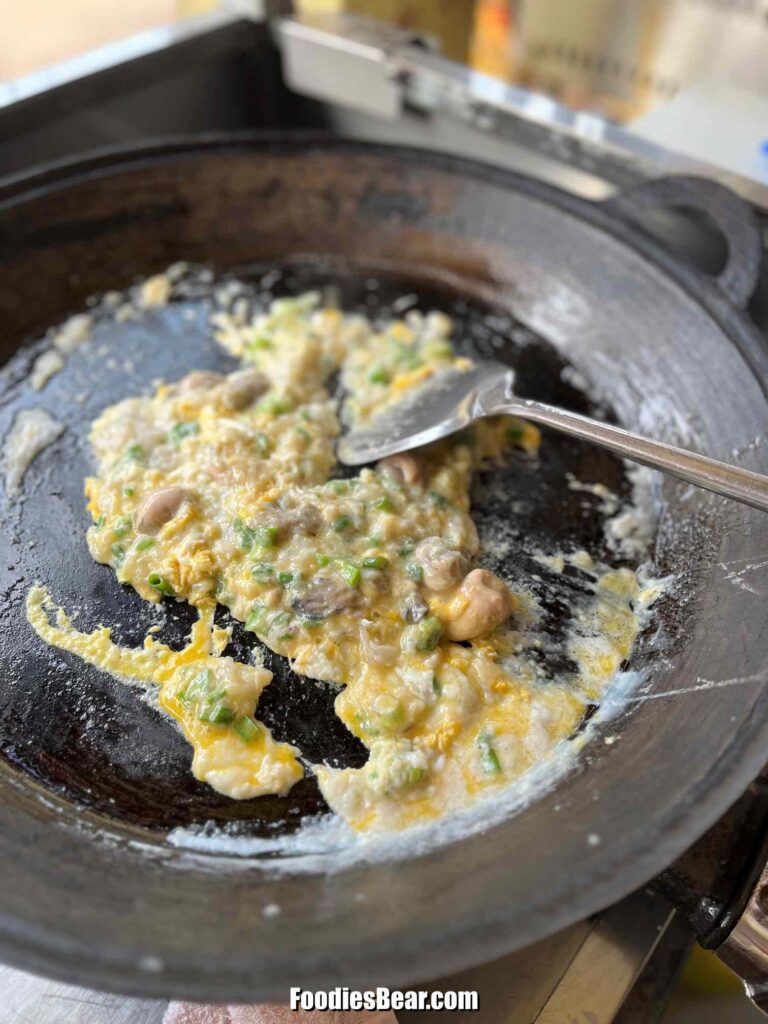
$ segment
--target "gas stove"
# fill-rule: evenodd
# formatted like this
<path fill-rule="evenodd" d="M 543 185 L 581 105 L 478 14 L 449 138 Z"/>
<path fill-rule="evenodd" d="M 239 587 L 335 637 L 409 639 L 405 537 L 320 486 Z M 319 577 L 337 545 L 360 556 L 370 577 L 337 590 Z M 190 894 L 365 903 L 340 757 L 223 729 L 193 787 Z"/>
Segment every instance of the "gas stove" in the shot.
<path fill-rule="evenodd" d="M 653 145 L 593 115 L 572 112 L 543 96 L 528 93 L 441 59 L 429 41 L 381 24 L 343 17 L 301 20 L 286 15 L 285 4 L 267 4 L 264 19 L 245 19 L 218 12 L 147 33 L 0 88 L 0 178 L 24 174 L 37 165 L 72 159 L 90 151 L 188 134 L 260 130 L 322 130 L 343 136 L 457 152 L 545 180 L 596 201 L 663 173 L 692 173 L 718 179 L 748 200 L 763 219 L 768 211 L 768 188 Z M 648 889 L 528 949 L 433 984 L 436 988 L 477 989 L 481 1007 L 471 1020 L 516 1022 L 589 1020 L 627 1024 L 657 1019 L 693 938 L 692 927 L 673 910 L 682 903 L 700 941 L 713 948 L 720 946 L 743 910 L 753 884 L 768 815 L 765 785 L 759 779 L 717 826 Z M 167 1004 L 90 992 L 0 966 L 0 983 L 11 1019 L 73 1021 L 86 1019 L 93 1024 L 160 1024 Z M 723 259 L 722 244 L 709 225 L 670 212 L 648 223 L 647 229 L 682 257 L 713 273 Z M 768 280 L 765 276 L 750 307 L 750 314 L 768 337 Z M 401 1019 L 433 1019 L 427 1014 L 407 1013 Z"/>

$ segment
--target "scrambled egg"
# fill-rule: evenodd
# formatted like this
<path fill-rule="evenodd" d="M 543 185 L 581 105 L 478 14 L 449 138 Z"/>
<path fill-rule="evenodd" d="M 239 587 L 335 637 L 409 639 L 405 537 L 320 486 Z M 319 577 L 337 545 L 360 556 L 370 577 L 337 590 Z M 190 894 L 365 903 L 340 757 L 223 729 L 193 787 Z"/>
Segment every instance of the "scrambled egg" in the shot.
<path fill-rule="evenodd" d="M 268 312 L 251 318 L 216 315 L 217 341 L 243 361 L 244 369 L 227 376 L 200 370 L 145 397 L 129 398 L 107 409 L 91 427 L 97 470 L 84 486 L 93 523 L 86 536 L 91 553 L 148 601 L 183 598 L 201 611 L 187 648 L 178 653 L 149 637 L 140 651 L 115 646 L 107 628 L 81 634 L 38 586 L 28 596 L 28 619 L 43 639 L 111 672 L 159 687 L 159 703 L 178 723 L 193 749 L 192 769 L 196 777 L 235 799 L 284 792 L 303 774 L 296 748 L 275 741 L 257 717 L 259 696 L 270 672 L 222 656 L 227 634 L 212 625 L 217 602 L 304 676 L 345 684 L 335 704 L 339 717 L 371 752 L 361 769 L 314 768 L 326 801 L 356 829 L 403 828 L 458 808 L 519 776 L 574 731 L 588 702 L 597 700 L 632 650 L 642 611 L 656 594 L 626 568 L 600 574 L 583 553 L 576 562 L 594 577 L 594 596 L 581 607 L 568 650 L 579 672 L 542 686 L 521 637 L 537 620 L 533 596 L 512 592 L 493 574 L 474 568 L 481 546 L 468 509 L 472 470 L 501 459 L 511 445 L 534 454 L 540 442 L 535 428 L 515 419 L 490 421 L 421 452 L 345 479 L 335 478 L 334 441 L 341 428 L 327 382 L 339 371 L 346 396 L 341 415 L 347 423 L 362 423 L 441 367 L 466 365 L 450 347 L 451 320 L 441 314 L 411 314 L 378 330 L 365 318 L 321 307 L 315 294 L 275 301 Z"/>

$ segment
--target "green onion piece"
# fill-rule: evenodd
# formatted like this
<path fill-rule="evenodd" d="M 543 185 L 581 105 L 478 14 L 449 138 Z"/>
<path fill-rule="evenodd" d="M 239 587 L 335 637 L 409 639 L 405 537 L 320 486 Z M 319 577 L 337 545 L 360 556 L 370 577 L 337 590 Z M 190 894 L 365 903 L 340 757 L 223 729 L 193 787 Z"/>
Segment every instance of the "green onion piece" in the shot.
<path fill-rule="evenodd" d="M 288 571 L 282 571 L 277 574 L 278 582 L 283 586 L 287 585 L 294 581 L 295 577 L 295 573 Z"/>
<path fill-rule="evenodd" d="M 356 714 L 359 730 L 366 735 L 374 737 L 379 735 L 379 731 L 373 722 L 369 718 Z"/>
<path fill-rule="evenodd" d="M 240 543 L 240 547 L 244 550 L 250 550 L 253 546 L 256 535 L 254 529 L 247 525 L 240 517 L 236 517 L 233 521 L 232 526 L 238 536 Z"/>
<path fill-rule="evenodd" d="M 524 428 L 522 424 L 509 424 L 506 429 L 506 439 L 515 446 L 521 442 L 524 435 Z"/>
<path fill-rule="evenodd" d="M 368 382 L 372 384 L 386 384 L 389 380 L 389 375 L 385 369 L 381 367 L 375 367 L 368 373 Z"/>
<path fill-rule="evenodd" d="M 124 545 L 117 543 L 113 543 L 111 546 L 111 552 L 115 566 L 121 566 L 125 558 L 125 549 Z"/>
<path fill-rule="evenodd" d="M 268 526 L 264 525 L 258 527 L 253 531 L 255 544 L 260 548 L 265 549 L 274 547 L 277 543 L 279 531 L 278 527 L 273 525 Z"/>
<path fill-rule="evenodd" d="M 409 626 L 404 629 L 401 638 L 401 649 L 406 652 L 418 651 L 423 652 L 429 652 L 435 649 L 438 645 L 442 636 L 442 625 L 439 619 L 433 616 L 429 616 L 418 623 Z"/>
<path fill-rule="evenodd" d="M 350 526 L 352 525 L 352 520 L 350 516 L 346 515 L 340 515 L 332 524 L 332 528 L 335 532 L 340 533 L 346 530 Z"/>
<path fill-rule="evenodd" d="M 363 559 L 361 565 L 363 569 L 374 570 L 382 570 L 388 566 L 389 561 L 384 555 L 380 555 L 369 557 Z"/>
<path fill-rule="evenodd" d="M 502 767 L 489 735 L 485 732 L 481 732 L 478 736 L 476 741 L 480 754 L 482 766 L 486 773 L 491 774 L 498 774 L 502 772 Z"/>
<path fill-rule="evenodd" d="M 286 631 L 292 622 L 292 615 L 286 611 L 282 611 L 275 616 L 271 621 L 269 625 L 269 634 L 279 634 L 276 639 L 281 640 L 290 639 L 292 634 Z"/>
<path fill-rule="evenodd" d="M 348 484 L 346 480 L 331 480 L 327 486 L 332 492 L 338 494 L 346 493 L 348 490 Z"/>
<path fill-rule="evenodd" d="M 415 542 L 412 538 L 408 537 L 403 539 L 403 543 L 397 553 L 399 557 L 406 557 L 411 554 L 415 546 Z"/>
<path fill-rule="evenodd" d="M 432 684 L 433 692 L 439 697 L 442 693 L 442 684 L 438 678 L 436 674 L 433 674 Z"/>
<path fill-rule="evenodd" d="M 271 450 L 271 443 L 269 437 L 262 432 L 257 432 L 255 435 L 255 440 L 260 453 L 263 455 L 268 455 Z"/>
<path fill-rule="evenodd" d="M 273 567 L 271 564 L 264 562 L 258 562 L 252 568 L 251 573 L 253 578 L 260 581 L 266 581 L 273 573 Z"/>
<path fill-rule="evenodd" d="M 406 575 L 412 580 L 418 582 L 422 582 L 424 573 L 422 566 L 418 563 L 409 563 L 406 568 Z"/>
<path fill-rule="evenodd" d="M 275 395 L 269 395 L 258 404 L 258 409 L 276 417 L 288 412 L 292 409 L 292 404 L 288 398 Z"/>
<path fill-rule="evenodd" d="M 173 443 L 178 443 L 184 439 L 190 437 L 197 435 L 200 431 L 200 427 L 198 423 L 194 421 L 188 421 L 184 422 L 177 422 L 171 429 L 169 433 L 169 438 Z"/>
<path fill-rule="evenodd" d="M 396 698 L 390 695 L 386 695 L 376 699 L 375 706 L 376 718 L 383 723 L 391 727 L 403 724 L 405 714 L 403 706 Z"/>
<path fill-rule="evenodd" d="M 428 496 L 433 506 L 439 509 L 445 509 L 449 503 L 447 498 L 443 495 L 433 490 L 429 490 Z"/>
<path fill-rule="evenodd" d="M 247 631 L 258 632 L 262 624 L 262 620 L 265 610 L 263 604 L 255 603 L 252 608 L 245 622 L 244 627 Z"/>
<path fill-rule="evenodd" d="M 261 731 L 259 725 L 249 716 L 241 716 L 233 722 L 232 727 L 245 743 L 249 743 L 256 739 L 260 734 Z"/>
<path fill-rule="evenodd" d="M 105 524 L 106 520 L 106 516 L 102 514 L 98 518 L 95 523 L 96 528 L 101 529 Z"/>
<path fill-rule="evenodd" d="M 409 768 L 406 778 L 406 785 L 415 785 L 424 777 L 424 768 L 417 766 L 413 766 Z"/>
<path fill-rule="evenodd" d="M 355 588 L 359 586 L 362 574 L 360 567 L 350 561 L 343 561 L 339 567 L 340 574 L 349 587 Z"/>
<path fill-rule="evenodd" d="M 136 546 L 136 551 L 143 551 L 148 549 L 152 547 L 155 543 L 155 539 L 150 536 L 145 536 L 137 541 Z"/>
<path fill-rule="evenodd" d="M 377 535 L 370 535 L 367 539 L 367 545 L 371 547 L 377 547 L 382 544 L 382 540 L 381 536 Z"/>
<path fill-rule="evenodd" d="M 248 342 L 246 347 L 248 351 L 253 352 L 268 350 L 272 348 L 272 341 L 264 336 L 259 336 Z"/>
<path fill-rule="evenodd" d="M 113 527 L 113 535 L 116 539 L 120 539 L 124 537 L 132 527 L 132 521 L 130 517 L 124 516 L 117 519 Z"/>
<path fill-rule="evenodd" d="M 126 497 L 133 497 L 135 494 L 135 490 L 133 487 L 127 486 L 123 488 L 123 495 Z"/>
<path fill-rule="evenodd" d="M 331 557 L 329 555 L 322 553 L 317 553 L 315 557 L 316 557 L 316 561 L 319 567 L 325 567 L 329 565 L 331 561 Z"/>
<path fill-rule="evenodd" d="M 213 672 L 208 668 L 199 672 L 189 684 L 182 690 L 177 693 L 177 699 L 186 706 L 190 706 L 194 701 L 208 697 L 210 695 L 215 679 Z"/>
<path fill-rule="evenodd" d="M 131 461 L 141 461 L 147 456 L 142 445 L 138 443 L 133 443 L 126 448 L 124 455 L 124 459 Z"/>
<path fill-rule="evenodd" d="M 217 703 L 212 706 L 202 707 L 198 710 L 197 716 L 198 720 L 208 722 L 212 724 L 229 724 L 235 719 L 235 712 L 226 704 Z"/>
<path fill-rule="evenodd" d="M 390 497 L 385 495 L 372 501 L 372 509 L 384 511 L 393 511 L 393 504 Z"/>
<path fill-rule="evenodd" d="M 162 596 L 173 596 L 174 592 L 170 584 L 157 573 L 152 573 L 147 578 L 147 583 L 159 592 Z"/>

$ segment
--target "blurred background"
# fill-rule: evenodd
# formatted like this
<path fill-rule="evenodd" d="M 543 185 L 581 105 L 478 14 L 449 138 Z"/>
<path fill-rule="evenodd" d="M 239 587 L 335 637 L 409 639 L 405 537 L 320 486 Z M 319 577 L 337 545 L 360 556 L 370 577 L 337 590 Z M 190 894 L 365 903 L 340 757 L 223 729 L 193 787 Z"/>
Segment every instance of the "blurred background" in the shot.
<path fill-rule="evenodd" d="M 360 12 L 435 37 L 443 54 L 476 70 L 547 95 L 576 110 L 594 113 L 631 129 L 644 138 L 759 181 L 768 182 L 768 0 L 296 0 L 299 12 Z M 24 4 L 5 1 L 0 39 L 0 82 L 8 83 L 139 32 L 200 15 L 219 7 L 246 13 L 258 13 L 258 0 L 125 0 L 118 4 L 95 0 L 25 0 Z M 748 1004 L 736 980 L 715 957 L 697 949 L 686 964 L 664 1019 L 665 1024 L 743 1024 L 764 1019 Z"/>
<path fill-rule="evenodd" d="M 764 115 L 768 88 L 768 0 L 297 0 L 299 12 L 342 11 L 367 14 L 436 36 L 443 53 L 478 70 L 549 95 L 571 107 L 601 114 L 660 144 L 682 147 L 689 156 L 716 162 L 736 172 L 763 181 L 768 180 L 768 118 Z M 259 0 L 126 0 L 121 5 L 95 0 L 32 0 L 24 4 L 5 2 L 0 43 L 0 82 L 12 80 L 144 29 L 167 24 L 221 7 L 249 12 L 259 9 Z"/>

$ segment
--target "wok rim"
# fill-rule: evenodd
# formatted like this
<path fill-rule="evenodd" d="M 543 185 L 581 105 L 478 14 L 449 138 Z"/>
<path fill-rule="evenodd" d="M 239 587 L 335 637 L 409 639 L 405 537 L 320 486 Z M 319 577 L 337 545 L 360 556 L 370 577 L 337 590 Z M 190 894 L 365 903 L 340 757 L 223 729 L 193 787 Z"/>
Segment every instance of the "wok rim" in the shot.
<path fill-rule="evenodd" d="M 692 781 L 681 803 L 665 815 L 646 822 L 645 843 L 630 859 L 607 856 L 588 883 L 572 887 L 566 902 L 544 896 L 522 929 L 510 913 L 494 934 L 466 923 L 435 944 L 435 935 L 413 929 L 395 952 L 391 941 L 356 946 L 348 959 L 344 983 L 368 985 L 397 978 L 401 987 L 472 967 L 529 945 L 621 899 L 650 880 L 690 846 L 727 810 L 764 766 L 768 724 L 768 692 L 764 689 L 755 699 L 752 714 L 763 718 L 750 740 L 735 739 L 724 755 L 712 761 L 706 774 Z M 553 185 L 477 161 L 425 149 L 340 138 L 321 132 L 264 132 L 192 134 L 103 149 L 74 158 L 57 161 L 0 181 L 0 209 L 18 206 L 41 195 L 132 168 L 208 151 L 254 149 L 272 146 L 287 150 L 308 147 L 377 155 L 463 175 L 523 193 L 611 235 L 674 282 L 713 319 L 764 392 L 768 387 L 768 344 L 745 312 L 734 307 L 712 278 L 687 265 L 603 204 L 566 193 Z M 231 974 L 223 984 L 220 967 L 208 974 L 190 975 L 189 966 L 169 958 L 162 973 L 153 973 L 140 965 L 141 950 L 120 947 L 94 952 L 67 933 L 0 914 L 0 957 L 7 964 L 74 984 L 135 996 L 254 1001 L 254 987 L 241 975 Z M 271 964 L 270 980 L 258 984 L 260 1000 L 284 996 L 286 987 L 299 981 L 305 987 L 324 987 L 334 960 L 316 960 L 298 976 Z"/>

